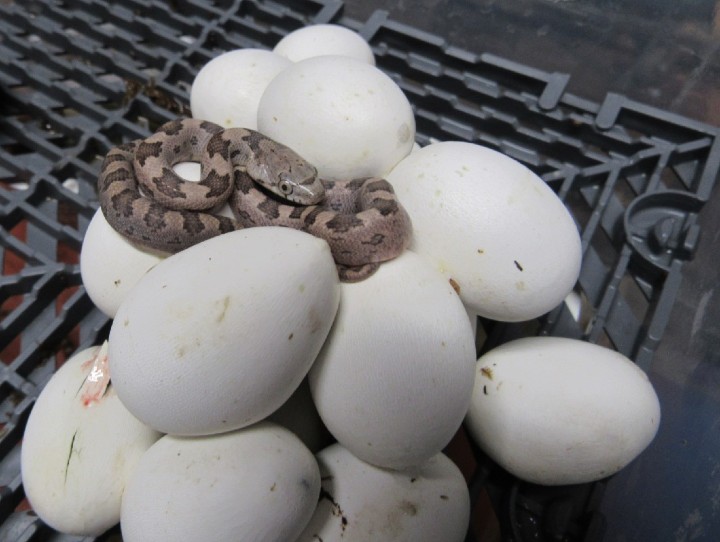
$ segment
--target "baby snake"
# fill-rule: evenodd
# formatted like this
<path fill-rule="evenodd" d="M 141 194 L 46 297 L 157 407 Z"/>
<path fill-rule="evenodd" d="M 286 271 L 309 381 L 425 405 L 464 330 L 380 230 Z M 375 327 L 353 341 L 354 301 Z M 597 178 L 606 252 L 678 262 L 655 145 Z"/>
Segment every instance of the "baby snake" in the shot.
<path fill-rule="evenodd" d="M 387 180 L 377 178 L 329 181 L 319 179 L 315 168 L 290 149 L 253 130 L 238 128 L 224 129 L 212 123 L 195 119 L 180 119 L 163 124 L 151 137 L 115 147 L 108 152 L 102 165 L 98 180 L 100 206 L 107 221 L 118 232 L 142 246 L 174 253 L 222 233 L 253 226 L 284 226 L 302 230 L 328 241 L 342 281 L 355 282 L 370 276 L 382 262 L 397 257 L 409 244 L 412 230 L 410 219 Z M 201 181 L 197 183 L 184 180 L 173 171 L 173 165 L 185 161 L 196 161 L 201 163 Z M 218 214 L 217 209 L 226 202 L 230 204 L 235 219 Z"/>

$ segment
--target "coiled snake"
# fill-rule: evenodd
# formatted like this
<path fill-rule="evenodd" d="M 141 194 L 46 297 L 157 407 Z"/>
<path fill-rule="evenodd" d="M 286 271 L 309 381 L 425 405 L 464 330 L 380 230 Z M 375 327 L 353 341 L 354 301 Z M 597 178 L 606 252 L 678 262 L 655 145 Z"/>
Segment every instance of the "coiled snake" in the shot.
<path fill-rule="evenodd" d="M 104 216 L 113 229 L 142 246 L 173 253 L 215 236 L 246 227 L 274 225 L 297 228 L 328 241 L 342 281 L 350 282 L 361 280 L 372 274 L 382 262 L 398 256 L 409 244 L 411 235 L 410 218 L 398 201 L 390 184 L 382 178 L 372 178 L 336 181 L 319 180 L 315 168 L 290 149 L 252 130 L 238 128 L 224 129 L 215 124 L 195 119 L 180 119 L 163 124 L 151 137 L 112 148 L 105 157 L 98 180 L 99 201 Z M 201 180 L 197 183 L 184 180 L 173 171 L 173 165 L 185 161 L 196 161 L 201 163 Z M 224 217 L 216 210 L 228 201 L 235 218 Z"/>

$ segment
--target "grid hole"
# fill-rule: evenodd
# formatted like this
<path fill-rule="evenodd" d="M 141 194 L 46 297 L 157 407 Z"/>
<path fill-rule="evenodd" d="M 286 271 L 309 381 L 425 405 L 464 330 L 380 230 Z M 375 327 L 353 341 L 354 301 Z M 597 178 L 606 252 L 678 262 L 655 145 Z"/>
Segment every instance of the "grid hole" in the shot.
<path fill-rule="evenodd" d="M 650 307 L 650 304 L 645 294 L 638 284 L 631 275 L 625 274 L 621 280 L 619 287 L 620 294 L 624 299 L 638 322 L 643 322 L 645 319 Z"/>
<path fill-rule="evenodd" d="M 671 190 L 678 190 L 683 191 L 688 189 L 683 182 L 683 180 L 679 177 L 674 168 L 668 167 L 664 167 L 661 172 L 661 182 L 664 188 Z"/>

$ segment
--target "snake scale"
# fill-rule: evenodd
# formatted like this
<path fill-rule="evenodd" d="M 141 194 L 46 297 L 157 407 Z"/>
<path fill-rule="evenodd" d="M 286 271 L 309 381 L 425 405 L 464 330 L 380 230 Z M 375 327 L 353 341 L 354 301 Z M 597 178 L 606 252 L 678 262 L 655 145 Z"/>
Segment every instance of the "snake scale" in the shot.
<path fill-rule="evenodd" d="M 238 128 L 225 129 L 213 123 L 195 119 L 180 119 L 163 124 L 151 137 L 114 147 L 105 157 L 98 179 L 100 208 L 111 227 L 134 242 L 149 248 L 174 253 L 215 236 L 242 228 L 260 226 L 285 226 L 305 231 L 328 242 L 341 279 L 346 282 L 355 282 L 371 276 L 382 262 L 396 257 L 409 245 L 412 229 L 409 216 L 397 199 L 392 187 L 386 180 L 374 177 L 348 180 L 323 180 L 318 178 L 316 169 L 291 149 L 253 130 Z M 173 171 L 173 166 L 187 160 L 201 163 L 201 180 L 197 183 L 184 180 Z M 218 211 L 227 201 L 235 218 L 222 215 Z"/>

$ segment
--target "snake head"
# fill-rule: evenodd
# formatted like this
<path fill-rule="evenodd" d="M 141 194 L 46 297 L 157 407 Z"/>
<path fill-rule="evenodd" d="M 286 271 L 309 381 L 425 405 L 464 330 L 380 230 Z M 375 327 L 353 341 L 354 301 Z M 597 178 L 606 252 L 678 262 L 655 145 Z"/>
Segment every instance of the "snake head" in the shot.
<path fill-rule="evenodd" d="M 325 193 L 323 185 L 318 177 L 316 168 L 303 160 L 286 161 L 281 167 L 270 167 L 270 164 L 260 162 L 248 165 L 247 172 L 253 180 L 285 200 L 304 205 L 313 205 L 319 203 L 324 197 Z"/>

